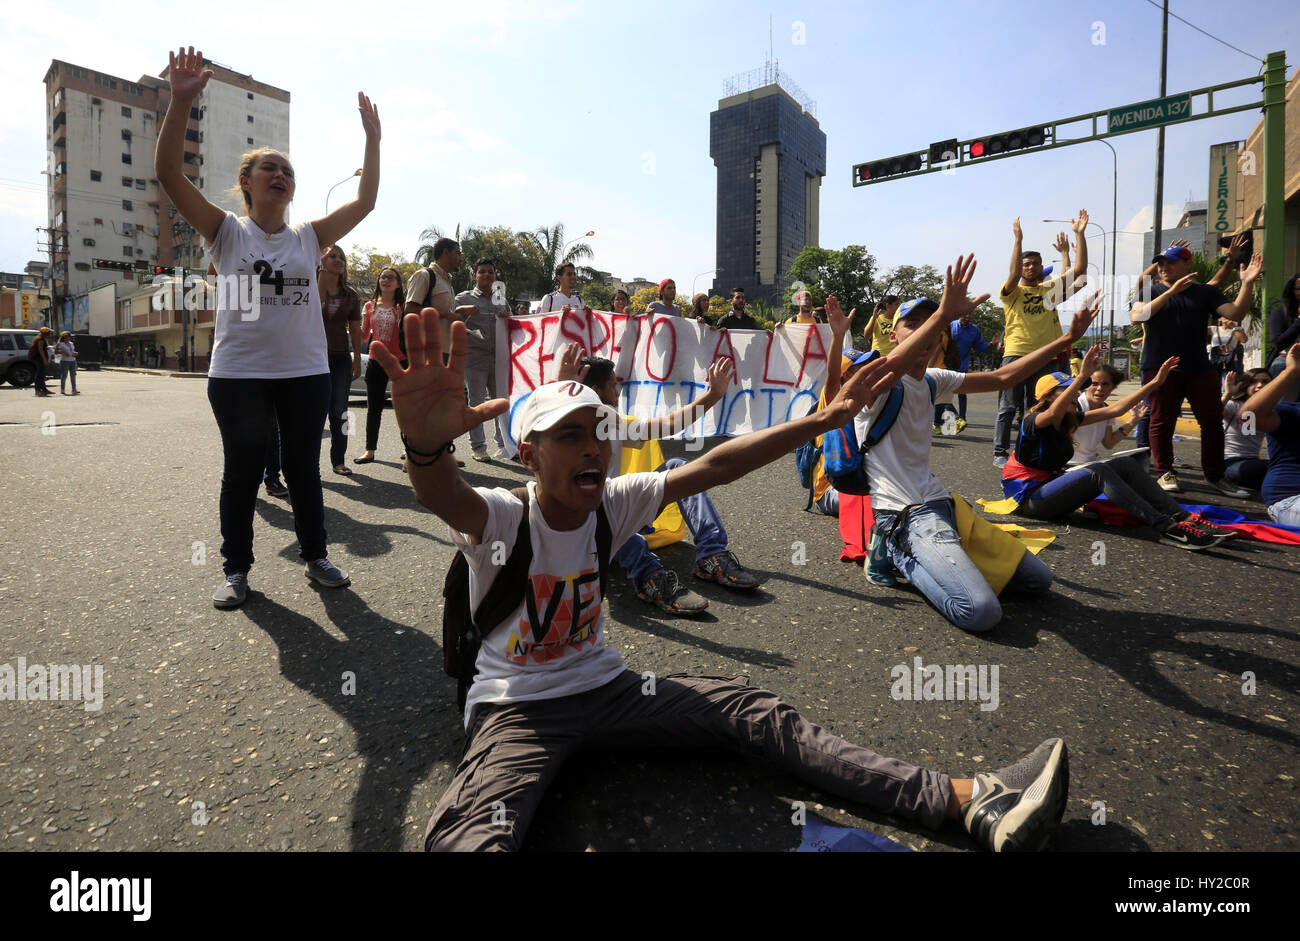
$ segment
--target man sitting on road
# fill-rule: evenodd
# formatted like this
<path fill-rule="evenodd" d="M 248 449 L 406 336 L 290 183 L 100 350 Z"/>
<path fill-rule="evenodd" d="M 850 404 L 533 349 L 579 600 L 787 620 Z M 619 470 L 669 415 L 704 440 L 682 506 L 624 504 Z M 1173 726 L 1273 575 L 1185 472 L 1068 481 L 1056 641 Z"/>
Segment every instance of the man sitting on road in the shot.
<path fill-rule="evenodd" d="M 410 460 L 410 478 L 419 501 L 442 520 L 468 563 L 471 611 L 480 605 L 500 570 L 499 551 L 511 551 L 527 512 L 531 553 L 523 600 L 507 618 L 483 626 L 483 638 L 465 708 L 468 747 L 429 822 L 424 843 L 429 850 L 518 850 L 544 793 L 567 757 L 582 746 L 712 748 L 751 756 L 800 777 L 817 788 L 936 828 L 958 819 L 981 845 L 993 850 L 1042 848 L 1060 819 L 1068 797 L 1068 758 L 1061 739 L 1049 739 L 1020 761 L 999 771 L 964 780 L 877 754 L 823 731 L 773 694 L 740 680 L 670 675 L 657 681 L 654 695 L 643 694 L 643 676 L 626 668 L 617 650 L 605 645 L 599 530 L 609 532 L 609 545 L 620 545 L 653 519 L 663 505 L 739 479 L 818 434 L 840 427 L 862 408 L 873 383 L 892 385 L 894 365 L 888 358 L 862 367 L 825 410 L 727 441 L 693 461 L 665 472 L 626 475 L 610 480 L 611 443 L 599 431 L 618 416 L 594 391 L 573 380 L 539 386 L 519 411 L 521 460 L 535 475 L 524 502 L 505 489 L 471 488 L 446 454 L 467 430 L 508 410 L 504 398 L 471 409 L 464 399 L 465 325 L 453 324 L 449 365 L 444 366 L 436 311 L 405 319 L 408 369 L 380 342 L 370 351 L 392 378 L 393 407 Z"/>

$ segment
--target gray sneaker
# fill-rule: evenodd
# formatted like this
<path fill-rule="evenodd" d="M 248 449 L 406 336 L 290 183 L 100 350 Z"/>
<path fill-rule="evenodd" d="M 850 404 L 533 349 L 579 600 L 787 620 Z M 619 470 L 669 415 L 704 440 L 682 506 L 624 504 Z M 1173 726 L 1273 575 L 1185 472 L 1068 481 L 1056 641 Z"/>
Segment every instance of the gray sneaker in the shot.
<path fill-rule="evenodd" d="M 336 588 L 350 585 L 350 577 L 326 558 L 307 563 L 304 574 L 319 584 L 325 587 Z"/>
<path fill-rule="evenodd" d="M 238 607 L 246 600 L 248 592 L 247 573 L 243 572 L 232 572 L 226 576 L 224 583 L 220 586 L 214 594 L 212 600 L 214 607 L 221 609 L 228 609 Z"/>
<path fill-rule="evenodd" d="M 1016 764 L 994 772 L 978 774 L 979 794 L 962 808 L 963 825 L 976 841 L 993 852 L 1036 851 L 1044 848 L 1063 815 L 1068 795 L 1068 752 L 1062 739 L 1049 739 Z"/>
<path fill-rule="evenodd" d="M 1242 499 L 1247 498 L 1251 496 L 1250 491 L 1246 490 L 1235 485 L 1230 479 L 1225 477 L 1215 480 L 1207 480 L 1208 484 L 1227 496 Z"/>

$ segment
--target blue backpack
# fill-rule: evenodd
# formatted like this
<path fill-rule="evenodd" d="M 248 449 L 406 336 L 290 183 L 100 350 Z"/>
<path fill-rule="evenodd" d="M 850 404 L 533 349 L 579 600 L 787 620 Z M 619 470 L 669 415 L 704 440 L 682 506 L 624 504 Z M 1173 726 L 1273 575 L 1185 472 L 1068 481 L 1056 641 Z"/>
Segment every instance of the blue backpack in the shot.
<path fill-rule="evenodd" d="M 903 402 L 904 389 L 901 380 L 890 391 L 881 412 L 871 424 L 866 441 L 859 445 L 852 421 L 824 435 L 822 448 L 818 448 L 810 441 L 799 447 L 795 453 L 800 482 L 809 492 L 806 510 L 812 507 L 814 489 L 813 484 L 814 472 L 818 456 L 822 456 L 824 473 L 834 488 L 839 492 L 852 495 L 864 495 L 870 492 L 865 455 L 889 432 L 896 420 Z M 932 406 L 937 396 L 937 387 L 934 379 L 927 374 L 926 378 Z"/>

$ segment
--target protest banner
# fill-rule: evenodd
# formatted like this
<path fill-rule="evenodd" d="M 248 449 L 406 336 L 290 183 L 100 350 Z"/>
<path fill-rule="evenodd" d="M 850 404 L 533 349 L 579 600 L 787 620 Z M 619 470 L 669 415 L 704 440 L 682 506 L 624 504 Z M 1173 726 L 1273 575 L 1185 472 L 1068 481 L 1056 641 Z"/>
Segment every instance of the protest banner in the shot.
<path fill-rule="evenodd" d="M 743 434 L 805 415 L 815 408 L 826 373 L 831 336 L 828 325 L 781 325 L 771 334 L 764 331 L 729 331 L 708 327 L 693 320 L 672 316 L 633 316 L 593 310 L 574 310 L 500 319 L 497 323 L 497 361 L 498 393 L 510 398 L 511 408 L 500 424 L 513 447 L 519 407 L 536 386 L 555 380 L 563 347 L 575 341 L 591 354 L 613 360 L 620 383 L 620 412 L 639 418 L 661 417 L 689 403 L 707 390 L 706 371 L 715 360 L 731 357 L 736 368 L 726 397 L 679 437 L 688 438 Z"/>

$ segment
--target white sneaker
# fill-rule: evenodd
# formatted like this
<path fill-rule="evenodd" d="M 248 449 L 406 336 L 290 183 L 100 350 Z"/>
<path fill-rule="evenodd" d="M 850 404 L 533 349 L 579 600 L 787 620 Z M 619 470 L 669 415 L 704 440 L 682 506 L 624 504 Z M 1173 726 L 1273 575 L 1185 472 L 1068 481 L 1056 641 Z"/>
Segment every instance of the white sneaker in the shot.
<path fill-rule="evenodd" d="M 1157 483 L 1163 490 L 1173 493 L 1181 493 L 1182 489 L 1178 478 L 1175 472 L 1169 471 L 1157 478 Z"/>
<path fill-rule="evenodd" d="M 489 462 L 490 460 L 486 447 L 482 448 L 472 450 L 472 457 L 475 461 L 482 462 Z"/>

